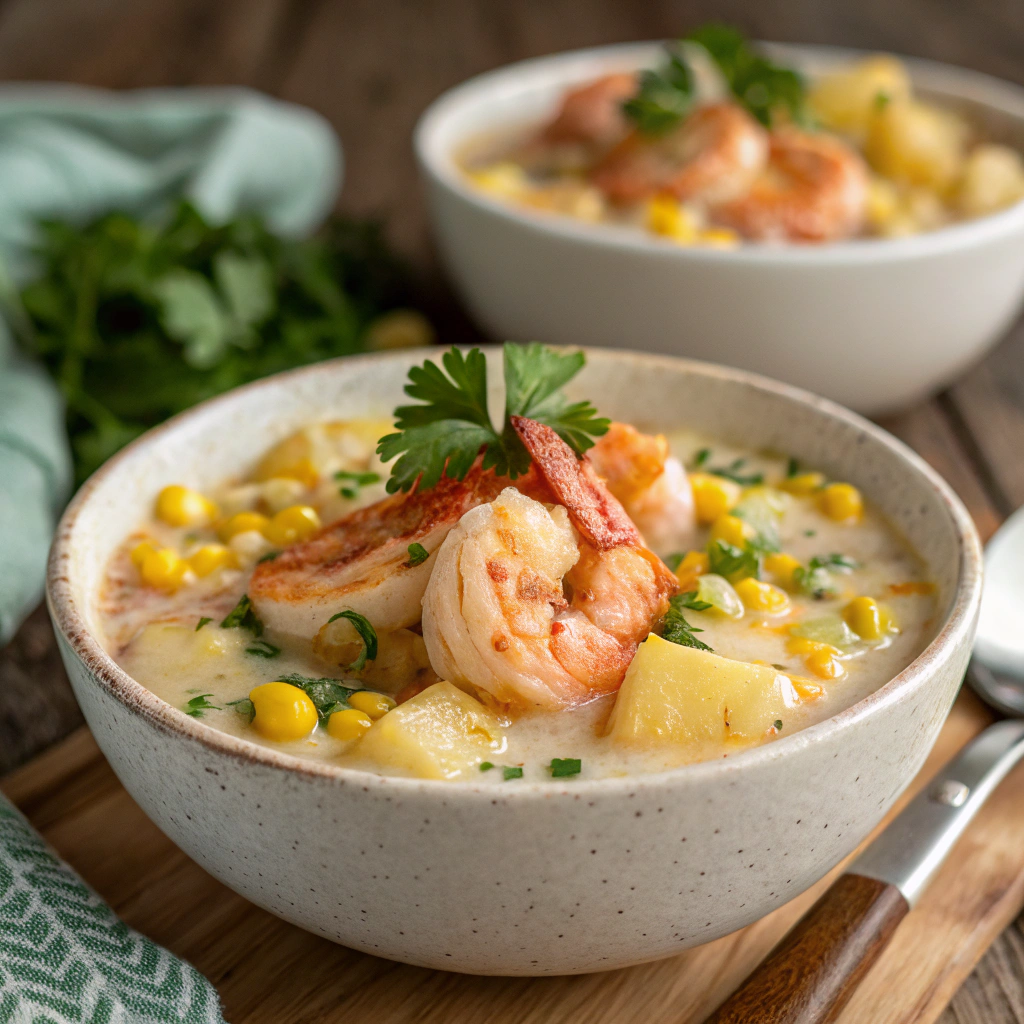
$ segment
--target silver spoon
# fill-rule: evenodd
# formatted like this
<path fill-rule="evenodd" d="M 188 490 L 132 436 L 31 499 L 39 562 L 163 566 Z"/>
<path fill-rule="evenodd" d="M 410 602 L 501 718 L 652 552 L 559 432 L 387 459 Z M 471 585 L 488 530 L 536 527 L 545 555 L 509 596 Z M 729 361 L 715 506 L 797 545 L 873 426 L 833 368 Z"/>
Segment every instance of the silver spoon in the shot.
<path fill-rule="evenodd" d="M 1004 720 L 991 725 L 969 743 L 858 857 L 742 985 L 705 1024 L 826 1024 L 837 1016 L 975 814 L 1007 773 L 1024 757 L 1024 721 Z M 1007 520 L 986 547 L 984 584 L 978 634 L 966 680 L 983 700 L 1010 719 L 1024 719 L 1024 512 L 1022 508 Z"/>

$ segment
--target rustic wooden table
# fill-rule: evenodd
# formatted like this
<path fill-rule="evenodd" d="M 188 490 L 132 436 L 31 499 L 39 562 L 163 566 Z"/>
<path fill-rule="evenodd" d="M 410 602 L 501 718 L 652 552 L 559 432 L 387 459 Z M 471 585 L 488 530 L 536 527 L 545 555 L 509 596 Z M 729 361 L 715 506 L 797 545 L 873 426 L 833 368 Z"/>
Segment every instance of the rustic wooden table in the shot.
<path fill-rule="evenodd" d="M 1024 84 L 1024 16 L 1016 0 L 979 0 L 967 5 L 945 0 L 864 0 L 856 4 L 817 4 L 779 0 L 691 0 L 634 0 L 523 0 L 501 4 L 480 0 L 64 0 L 0 0 L 0 76 L 14 80 L 66 80 L 110 88 L 243 84 L 316 108 L 332 122 L 346 145 L 346 177 L 341 210 L 386 215 L 392 240 L 411 260 L 445 340 L 462 341 L 477 338 L 441 278 L 431 249 L 409 141 L 415 119 L 429 100 L 461 79 L 512 60 L 586 45 L 669 36 L 709 18 L 734 21 L 755 37 L 884 49 L 957 63 Z M 1024 498 L 1024 327 L 1020 323 L 993 352 L 940 396 L 883 423 L 945 474 L 965 502 L 985 539 Z M 40 608 L 0 656 L 0 774 L 70 732 L 81 720 L 59 662 L 45 612 Z M 948 1007 L 941 1024 L 1024 1024 L 1024 924 L 1020 919 L 1001 936 Z"/>

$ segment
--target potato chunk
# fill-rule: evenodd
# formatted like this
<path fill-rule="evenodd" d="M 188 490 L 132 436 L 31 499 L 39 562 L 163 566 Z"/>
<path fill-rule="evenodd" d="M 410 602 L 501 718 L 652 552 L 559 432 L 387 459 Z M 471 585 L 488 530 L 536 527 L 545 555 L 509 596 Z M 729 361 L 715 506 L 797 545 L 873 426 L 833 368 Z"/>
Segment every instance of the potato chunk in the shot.
<path fill-rule="evenodd" d="M 422 778 L 441 779 L 460 778 L 485 760 L 504 751 L 507 741 L 498 718 L 478 701 L 449 682 L 443 681 L 432 685 L 414 697 L 385 714 L 367 732 L 352 752 L 358 757 L 371 759 L 382 766 L 400 769 Z"/>
<path fill-rule="evenodd" d="M 942 192 L 951 186 L 962 172 L 965 146 L 968 133 L 966 124 L 953 112 L 913 100 L 890 103 L 875 114 L 870 125 L 865 145 L 865 154 L 872 167 L 885 177 L 910 185 L 921 186 Z"/>
<path fill-rule="evenodd" d="M 908 99 L 911 94 L 911 82 L 905 66 L 898 59 L 885 55 L 878 55 L 863 60 L 841 71 L 825 76 L 812 87 L 809 97 L 810 107 L 826 128 L 849 135 L 859 140 L 863 139 L 874 112 L 887 103 Z"/>
<path fill-rule="evenodd" d="M 754 741 L 762 738 L 800 699 L 789 677 L 773 668 L 735 661 L 707 652 L 675 644 L 653 635 L 641 644 L 628 670 L 610 719 L 609 734 L 614 740 L 631 743 L 662 743 L 691 744 L 736 738 Z"/>

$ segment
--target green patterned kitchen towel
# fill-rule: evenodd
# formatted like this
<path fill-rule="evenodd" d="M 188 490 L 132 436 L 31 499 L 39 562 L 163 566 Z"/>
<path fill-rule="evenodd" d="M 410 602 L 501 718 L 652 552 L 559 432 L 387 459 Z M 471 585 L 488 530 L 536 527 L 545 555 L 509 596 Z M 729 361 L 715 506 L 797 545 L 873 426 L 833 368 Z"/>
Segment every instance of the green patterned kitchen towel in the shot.
<path fill-rule="evenodd" d="M 218 997 L 212 985 L 197 970 L 124 924 L 100 898 L 40 838 L 20 813 L 0 794 L 0 1024 L 216 1024 L 223 1024 Z"/>
<path fill-rule="evenodd" d="M 276 233 L 297 236 L 315 229 L 332 207 L 341 178 L 341 151 L 330 125 L 315 112 L 243 89 L 155 90 L 123 94 L 63 85 L 0 85 L 0 290 L 21 287 L 33 273 L 34 224 L 41 218 L 86 222 L 114 208 L 136 215 L 155 213 L 184 196 L 190 198 L 211 223 L 225 222 L 246 211 L 260 212 Z M 71 467 L 60 396 L 48 378 L 16 355 L 9 328 L 0 320 L 0 647 L 41 598 L 47 551 L 55 522 L 71 487 Z"/>

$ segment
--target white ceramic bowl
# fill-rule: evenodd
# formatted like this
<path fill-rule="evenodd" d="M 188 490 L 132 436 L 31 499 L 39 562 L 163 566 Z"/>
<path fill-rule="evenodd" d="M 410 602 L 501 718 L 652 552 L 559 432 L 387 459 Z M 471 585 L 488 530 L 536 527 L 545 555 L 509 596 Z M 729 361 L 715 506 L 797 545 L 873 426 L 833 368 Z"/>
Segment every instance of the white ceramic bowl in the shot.
<path fill-rule="evenodd" d="M 463 179 L 452 157 L 469 138 L 501 127 L 539 121 L 550 115 L 565 88 L 609 71 L 654 66 L 660 58 L 657 44 L 631 44 L 575 52 L 521 62 L 475 78 L 442 95 L 424 114 L 415 133 L 416 150 L 426 185 L 434 230 L 446 266 L 471 313 L 494 339 L 536 339 L 552 344 L 633 348 L 711 360 L 787 380 L 871 415 L 895 410 L 946 384 L 990 346 L 1011 323 L 1024 295 L 1024 202 L 993 216 L 901 240 L 868 239 L 821 246 L 750 245 L 729 251 L 682 247 L 641 233 L 517 208 L 488 197 Z M 1024 148 L 1024 89 L 976 73 L 936 63 L 907 59 L 916 88 L 963 111 L 994 135 Z M 856 52 L 825 47 L 773 47 L 784 59 L 813 75 L 858 57 Z"/>
<path fill-rule="evenodd" d="M 975 627 L 980 587 L 980 545 L 970 519 L 952 492 L 920 459 L 886 433 L 824 400 L 748 374 L 664 357 L 594 350 L 572 390 L 609 415 L 664 429 L 692 425 L 736 442 L 784 451 L 862 487 L 920 552 L 939 588 L 935 637 L 914 663 L 868 698 L 828 721 L 734 756 L 663 773 L 618 779 L 488 785 L 387 777 L 301 760 L 219 732 L 157 698 L 118 667 L 103 649 L 96 595 L 110 554 L 144 518 L 160 488 L 173 481 L 205 488 L 248 469 L 262 450 L 302 424 L 322 418 L 386 414 L 400 399 L 407 368 L 424 357 L 422 351 L 333 362 L 268 379 L 202 405 L 144 436 L 105 465 L 78 493 L 61 522 L 49 564 L 48 597 L 64 662 L 92 732 L 125 786 L 160 828 L 211 873 L 254 902 L 296 924 L 357 949 L 414 964 L 474 973 L 543 974 L 595 971 L 659 958 L 740 928 L 801 892 L 857 846 L 921 766 L 959 687 Z"/>

